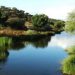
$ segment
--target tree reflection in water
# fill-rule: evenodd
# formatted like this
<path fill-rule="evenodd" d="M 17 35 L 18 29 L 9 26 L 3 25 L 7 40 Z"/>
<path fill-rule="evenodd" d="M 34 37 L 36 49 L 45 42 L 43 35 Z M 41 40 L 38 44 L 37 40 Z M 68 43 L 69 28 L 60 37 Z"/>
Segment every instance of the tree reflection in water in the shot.
<path fill-rule="evenodd" d="M 25 48 L 26 46 L 30 44 L 35 47 L 38 48 L 40 47 L 41 48 L 47 47 L 49 40 L 50 42 L 51 36 L 22 36 L 20 37 L 0 37 L 0 66 L 7 61 L 8 56 L 9 54 L 9 50 L 12 50 L 10 49 L 15 50 L 21 50 L 21 48 Z"/>
<path fill-rule="evenodd" d="M 0 70 L 1 70 L 7 61 L 7 59 L 9 55 L 8 51 L 3 51 L 1 52 L 0 50 Z"/>
<path fill-rule="evenodd" d="M 20 41 L 26 46 L 30 44 L 35 47 L 37 48 L 41 47 L 42 48 L 47 47 L 49 40 L 50 42 L 51 36 L 26 36 L 24 37 L 18 37 L 14 38 L 15 41 L 17 41 L 15 42 Z M 16 39 L 17 40 L 15 40 L 15 39 Z"/>

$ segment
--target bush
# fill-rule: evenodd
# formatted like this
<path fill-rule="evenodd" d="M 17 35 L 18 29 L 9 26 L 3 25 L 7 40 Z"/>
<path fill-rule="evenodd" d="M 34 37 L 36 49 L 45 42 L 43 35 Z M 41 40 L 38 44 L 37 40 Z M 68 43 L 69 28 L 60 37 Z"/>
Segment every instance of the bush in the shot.
<path fill-rule="evenodd" d="M 22 19 L 15 17 L 17 18 L 10 18 L 5 22 L 7 23 L 9 27 L 16 29 L 24 29 L 26 27 L 24 26 L 25 20 L 21 18 Z"/>
<path fill-rule="evenodd" d="M 39 15 L 37 14 L 33 16 L 32 19 L 32 23 L 33 27 L 40 27 L 38 28 L 43 27 L 49 25 L 49 23 L 48 16 L 47 16 L 43 14 Z"/>
<path fill-rule="evenodd" d="M 0 20 L 2 15 L 1 12 L 0 10 L 0 12 Z"/>
<path fill-rule="evenodd" d="M 75 73 L 75 55 L 71 55 L 69 56 L 65 59 L 64 60 L 62 63 L 62 72 L 65 74 L 70 75 L 74 75 Z"/>
<path fill-rule="evenodd" d="M 64 21 L 56 21 L 54 25 L 55 27 L 60 29 L 61 27 L 63 30 L 64 25 L 65 27 Z"/>

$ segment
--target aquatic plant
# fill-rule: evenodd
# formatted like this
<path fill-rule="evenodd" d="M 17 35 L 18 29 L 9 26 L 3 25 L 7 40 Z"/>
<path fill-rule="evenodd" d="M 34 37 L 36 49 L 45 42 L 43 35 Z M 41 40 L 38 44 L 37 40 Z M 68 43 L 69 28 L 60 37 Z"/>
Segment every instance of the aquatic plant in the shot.
<path fill-rule="evenodd" d="M 0 37 L 0 50 L 8 50 L 6 49 L 10 47 L 11 39 L 10 39 L 7 37 Z"/>

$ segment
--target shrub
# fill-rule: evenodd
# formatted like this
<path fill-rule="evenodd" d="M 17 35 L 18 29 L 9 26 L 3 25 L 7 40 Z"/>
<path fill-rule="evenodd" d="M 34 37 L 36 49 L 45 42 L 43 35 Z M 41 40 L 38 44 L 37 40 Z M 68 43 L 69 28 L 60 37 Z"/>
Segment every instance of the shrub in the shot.
<path fill-rule="evenodd" d="M 6 23 L 7 23 L 9 27 L 16 29 L 22 29 L 26 26 L 24 26 L 25 20 L 23 19 L 21 19 L 17 17 L 15 18 L 9 18 Z"/>
<path fill-rule="evenodd" d="M 33 16 L 32 19 L 32 23 L 33 27 L 43 27 L 47 25 L 49 25 L 49 23 L 48 16 L 47 16 L 43 14 L 39 15 L 37 14 Z"/>
<path fill-rule="evenodd" d="M 62 63 L 62 72 L 68 75 L 74 75 L 75 73 L 75 55 L 71 55 L 65 59 L 64 60 Z"/>

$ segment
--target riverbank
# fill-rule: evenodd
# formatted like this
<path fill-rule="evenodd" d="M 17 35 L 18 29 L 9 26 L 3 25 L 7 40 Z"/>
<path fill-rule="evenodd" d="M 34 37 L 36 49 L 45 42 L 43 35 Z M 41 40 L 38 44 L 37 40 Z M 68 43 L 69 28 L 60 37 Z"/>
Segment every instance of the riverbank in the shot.
<path fill-rule="evenodd" d="M 18 30 L 7 28 L 3 28 L 5 29 L 0 29 L 0 36 L 21 36 L 34 35 L 52 35 L 56 33 L 52 31 L 42 31 L 30 30 L 24 31 L 26 30 Z"/>

